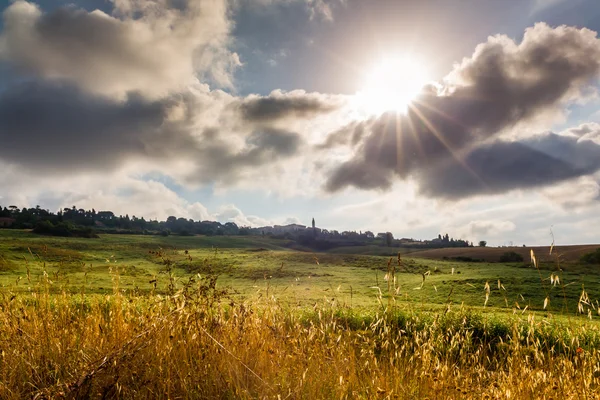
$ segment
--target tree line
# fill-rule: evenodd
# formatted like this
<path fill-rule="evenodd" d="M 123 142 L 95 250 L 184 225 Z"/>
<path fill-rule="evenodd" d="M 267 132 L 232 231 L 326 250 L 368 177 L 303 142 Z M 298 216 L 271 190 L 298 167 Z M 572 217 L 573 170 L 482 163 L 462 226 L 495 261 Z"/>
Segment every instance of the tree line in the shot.
<path fill-rule="evenodd" d="M 390 231 L 376 235 L 372 231 L 358 232 L 309 228 L 277 233 L 263 227 L 255 228 L 240 226 L 233 222 L 221 223 L 217 221 L 198 221 L 170 215 L 165 221 L 126 215 L 117 215 L 110 211 L 86 210 L 75 206 L 61 209 L 55 213 L 38 206 L 30 208 L 20 208 L 16 206 L 0 207 L 0 228 L 30 229 L 39 234 L 63 236 L 95 237 L 97 232 L 103 233 L 124 234 L 178 235 L 182 236 L 201 235 L 259 235 L 291 240 L 303 246 L 319 250 L 342 246 L 356 246 L 370 244 L 392 247 L 438 248 L 445 247 L 472 247 L 473 243 L 466 240 L 450 238 L 448 234 L 430 240 L 422 241 L 411 239 L 395 239 Z"/>
<path fill-rule="evenodd" d="M 84 210 L 75 206 L 62 209 L 55 213 L 51 212 L 40 207 L 20 209 L 16 206 L 0 207 L 0 219 L 10 219 L 10 225 L 4 224 L 4 227 L 19 229 L 31 229 L 38 230 L 39 226 L 46 230 L 53 226 L 68 227 L 72 230 L 76 227 L 86 227 L 95 229 L 104 233 L 159 234 L 167 236 L 171 234 L 186 235 L 202 234 L 209 235 L 250 235 L 250 227 L 240 227 L 232 222 L 222 223 L 215 221 L 198 221 L 170 216 L 164 221 L 148 220 L 143 217 L 117 215 L 110 211 Z"/>

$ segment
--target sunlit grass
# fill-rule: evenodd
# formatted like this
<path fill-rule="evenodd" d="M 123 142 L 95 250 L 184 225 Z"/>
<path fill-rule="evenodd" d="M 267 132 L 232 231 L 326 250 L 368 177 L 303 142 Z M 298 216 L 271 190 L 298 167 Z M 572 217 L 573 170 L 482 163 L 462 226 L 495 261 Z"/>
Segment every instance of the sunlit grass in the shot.
<path fill-rule="evenodd" d="M 365 398 L 446 399 L 469 398 L 594 398 L 600 395 L 600 330 L 595 273 L 573 265 L 540 265 L 534 254 L 532 265 L 444 262 L 384 257 L 315 254 L 268 250 L 268 246 L 221 249 L 214 247 L 194 248 L 191 241 L 169 247 L 154 238 L 105 238 L 94 241 L 45 242 L 25 236 L 0 242 L 7 265 L 1 276 L 4 287 L 0 288 L 0 398 L 274 398 Z"/>
<path fill-rule="evenodd" d="M 290 309 L 270 299 L 248 303 L 231 303 L 224 292 L 217 290 L 214 279 L 192 280 L 169 296 L 122 296 L 118 286 L 118 276 L 113 276 L 115 287 L 113 295 L 48 295 L 48 282 L 41 283 L 33 293 L 3 296 L 0 302 L 0 397 L 4 399 L 37 398 L 370 398 L 587 398 L 598 392 L 600 331 L 595 323 L 552 322 L 532 315 L 487 316 L 460 306 L 437 312 L 424 312 L 395 307 L 374 309 L 369 314 L 326 302 L 309 309 Z"/>

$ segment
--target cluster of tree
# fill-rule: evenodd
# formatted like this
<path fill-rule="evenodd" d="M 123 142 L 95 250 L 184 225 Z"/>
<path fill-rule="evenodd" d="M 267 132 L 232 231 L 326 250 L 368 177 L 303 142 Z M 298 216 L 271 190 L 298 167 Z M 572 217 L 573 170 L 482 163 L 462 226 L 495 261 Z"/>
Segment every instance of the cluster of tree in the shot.
<path fill-rule="evenodd" d="M 330 230 L 294 225 L 283 227 L 274 227 L 252 228 L 238 225 L 232 222 L 222 223 L 215 221 L 198 221 L 170 216 L 165 221 L 147 220 L 142 217 L 116 215 L 110 211 L 87 210 L 74 206 L 62 209 L 55 213 L 40 207 L 20 209 L 16 206 L 0 207 L 0 226 L 21 229 L 32 229 L 36 232 L 46 234 L 57 234 L 65 236 L 88 235 L 85 231 L 77 228 L 86 228 L 93 233 L 91 229 L 105 233 L 179 235 L 183 236 L 200 234 L 205 235 L 260 235 L 291 240 L 316 250 L 324 250 L 335 247 L 369 245 L 375 245 L 392 247 L 431 248 L 454 247 L 472 247 L 473 243 L 465 240 L 450 238 L 448 234 L 440 235 L 436 239 L 423 241 L 411 239 L 395 239 L 391 232 L 380 233 L 376 235 L 370 231 L 363 232 Z M 1 219 L 10 220 L 9 224 Z"/>
<path fill-rule="evenodd" d="M 524 260 L 523 256 L 520 254 L 513 251 L 509 251 L 502 254 L 499 259 L 500 262 L 523 262 Z"/>
<path fill-rule="evenodd" d="M 91 227 L 83 227 L 74 225 L 68 222 L 59 222 L 55 224 L 47 220 L 42 220 L 37 223 L 33 230 L 33 232 L 43 235 L 67 237 L 97 238 L 98 236 Z"/>
<path fill-rule="evenodd" d="M 215 221 L 195 221 L 191 219 L 179 218 L 172 216 L 168 217 L 166 221 L 148 220 L 142 217 L 116 215 L 110 211 L 102 211 L 78 209 L 75 205 L 71 208 L 65 208 L 55 213 L 51 212 L 40 207 L 20 209 L 16 206 L 0 207 L 0 218 L 8 219 L 11 223 L 3 223 L 4 227 L 20 229 L 34 229 L 43 231 L 49 235 L 49 224 L 40 225 L 40 222 L 46 222 L 58 228 L 54 231 L 66 230 L 67 225 L 72 232 L 75 227 L 88 227 L 107 233 L 156 234 L 168 235 L 172 234 L 185 235 L 203 234 L 208 235 L 250 235 L 250 227 L 239 227 L 233 222 L 222 224 Z M 37 229 L 38 225 L 42 226 Z"/>
<path fill-rule="evenodd" d="M 39 205 L 34 208 L 26 208 L 20 209 L 13 205 L 6 207 L 0 207 L 0 218 L 10 220 L 10 227 L 25 229 L 30 229 L 34 227 L 37 222 L 41 220 L 51 219 L 55 216 L 47 210 L 41 209 Z"/>
<path fill-rule="evenodd" d="M 281 234 L 266 234 L 269 236 L 282 239 L 288 239 L 293 240 L 306 247 L 321 251 L 337 247 L 345 247 L 371 245 L 391 247 L 416 248 L 424 249 L 431 248 L 460 247 L 473 247 L 474 244 L 466 240 L 450 238 L 447 234 L 443 236 L 439 235 L 437 239 L 423 241 L 405 238 L 401 239 L 396 239 L 391 232 L 380 233 L 376 235 L 369 231 L 363 232 L 345 231 L 343 232 L 323 230 L 316 232 L 309 228 L 305 230 L 300 230 L 296 232 L 289 232 Z M 250 230 L 254 235 L 261 228 Z"/>
<path fill-rule="evenodd" d="M 584 255 L 581 257 L 581 261 L 588 264 L 600 264 L 600 247 L 593 252 L 588 253 Z"/>
<path fill-rule="evenodd" d="M 303 232 L 296 235 L 290 234 L 285 234 L 282 236 L 275 235 L 274 237 L 279 237 L 295 241 L 301 245 L 319 251 L 324 251 L 338 247 L 347 247 L 364 245 L 367 243 L 376 243 L 376 241 L 362 238 L 343 235 L 327 234 L 327 233 L 323 235 L 319 234 L 316 235 L 310 232 Z"/>
<path fill-rule="evenodd" d="M 432 247 L 444 247 L 442 248 L 451 247 L 473 247 L 474 245 L 467 240 L 450 238 L 448 234 L 443 235 L 439 234 L 437 239 L 430 242 Z M 481 246 L 481 241 L 480 244 Z"/>

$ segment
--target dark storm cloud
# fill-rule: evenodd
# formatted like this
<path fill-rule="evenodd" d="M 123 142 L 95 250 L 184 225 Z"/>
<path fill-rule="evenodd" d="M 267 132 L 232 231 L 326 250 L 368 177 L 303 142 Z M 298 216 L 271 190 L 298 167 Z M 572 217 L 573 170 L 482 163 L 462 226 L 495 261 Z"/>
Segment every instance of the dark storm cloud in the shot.
<path fill-rule="evenodd" d="M 302 140 L 297 133 L 274 129 L 253 131 L 246 139 L 246 145 L 241 151 L 234 151 L 225 141 L 217 140 L 204 146 L 196 155 L 203 160 L 196 164 L 196 169 L 187 174 L 186 180 L 192 182 L 208 183 L 215 181 L 230 183 L 237 181 L 249 170 L 263 168 L 274 163 L 279 160 L 292 156 L 298 152 L 302 144 Z M 269 172 L 265 171 L 265 175 Z"/>
<path fill-rule="evenodd" d="M 334 192 L 350 185 L 366 189 L 388 189 L 392 184 L 391 175 L 388 170 L 376 164 L 370 165 L 360 161 L 354 160 L 350 160 L 345 163 L 339 168 L 337 168 L 329 178 L 326 184 L 326 189 L 331 192 Z"/>
<path fill-rule="evenodd" d="M 347 125 L 328 135 L 324 142 L 316 146 L 317 149 L 324 150 L 330 149 L 338 146 L 351 144 L 353 146 L 357 145 L 361 140 L 368 122 L 364 121 L 357 122 L 355 121 Z"/>
<path fill-rule="evenodd" d="M 147 102 L 138 97 L 132 96 L 124 103 L 117 103 L 104 98 L 89 96 L 69 84 L 30 82 L 6 89 L 0 96 L 0 158 L 35 169 L 67 171 L 72 168 L 106 168 L 115 167 L 132 154 L 140 155 L 146 151 L 147 141 L 166 139 L 166 135 L 160 131 L 165 111 L 165 104 Z M 176 136 L 167 143 L 172 143 L 178 140 Z M 179 143 L 176 147 L 186 145 Z"/>
<path fill-rule="evenodd" d="M 11 87 L 0 94 L 0 159 L 27 169 L 46 174 L 118 169 L 129 161 L 143 160 L 155 163 L 157 168 L 176 160 L 188 160 L 193 167 L 191 171 L 180 171 L 189 181 L 204 182 L 223 180 L 232 181 L 238 174 L 238 169 L 259 168 L 296 153 L 302 144 L 300 136 L 293 132 L 274 129 L 260 129 L 240 134 L 245 143 L 239 144 L 239 137 L 215 128 L 205 130 L 205 134 L 196 136 L 191 117 L 182 115 L 201 113 L 202 104 L 192 95 L 180 95 L 158 101 L 149 101 L 142 97 L 130 94 L 125 102 L 121 102 L 87 94 L 69 84 L 31 82 Z M 180 108 L 187 109 L 185 113 L 175 112 Z"/>
<path fill-rule="evenodd" d="M 476 148 L 465 157 L 461 164 L 452 159 L 447 160 L 436 168 L 423 171 L 417 177 L 421 185 L 421 192 L 428 196 L 452 199 L 457 199 L 479 194 L 494 194 L 516 189 L 527 189 L 543 186 L 594 173 L 600 169 L 600 146 L 583 144 L 575 139 L 553 134 L 547 134 L 532 140 L 522 142 L 497 142 Z"/>
<path fill-rule="evenodd" d="M 274 91 L 268 96 L 251 96 L 234 105 L 233 108 L 237 108 L 243 117 L 247 120 L 257 122 L 267 122 L 290 117 L 303 118 L 308 118 L 334 111 L 342 105 L 340 98 L 316 93 L 307 93 L 299 90 L 286 93 L 279 91 Z"/>
<path fill-rule="evenodd" d="M 504 36 L 493 37 L 477 47 L 472 57 L 464 60 L 446 79 L 446 86 L 440 95 L 427 90 L 413 104 L 405 116 L 388 113 L 366 123 L 361 132 L 352 133 L 364 137 L 350 160 L 332 171 L 325 186 L 328 191 L 335 191 L 350 186 L 366 189 L 389 187 L 394 177 L 402 179 L 414 177 L 420 185 L 421 191 L 432 196 L 455 198 L 484 193 L 495 193 L 528 186 L 538 186 L 590 173 L 598 169 L 596 161 L 583 165 L 578 161 L 587 150 L 598 154 L 595 144 L 590 149 L 556 135 L 539 139 L 539 143 L 525 142 L 486 144 L 501 132 L 553 112 L 560 112 L 565 103 L 582 98 L 600 73 L 600 45 L 594 31 L 566 27 L 551 28 L 544 24 L 538 24 L 526 31 L 523 41 L 518 45 Z M 567 160 L 555 156 L 555 146 L 568 146 L 571 159 Z M 325 143 L 341 144 L 335 132 Z M 366 177 L 376 177 L 371 183 Z"/>

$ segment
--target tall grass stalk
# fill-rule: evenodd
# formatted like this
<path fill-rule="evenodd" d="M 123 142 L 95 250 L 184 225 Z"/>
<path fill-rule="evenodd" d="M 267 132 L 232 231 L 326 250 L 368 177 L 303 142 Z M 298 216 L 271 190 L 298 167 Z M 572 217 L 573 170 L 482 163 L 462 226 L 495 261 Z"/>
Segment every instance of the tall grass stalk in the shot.
<path fill-rule="evenodd" d="M 115 270 L 113 295 L 50 294 L 53 283 L 47 276 L 29 293 L 2 295 L 0 299 L 0 399 L 43 398 L 116 398 L 135 399 L 158 398 L 267 398 L 280 399 L 355 398 L 449 399 L 466 398 L 587 398 L 598 395 L 600 380 L 600 332 L 596 325 L 563 325 L 558 321 L 550 324 L 533 315 L 513 315 L 491 318 L 463 307 L 448 308 L 445 313 L 426 313 L 398 307 L 359 313 L 336 302 L 319 304 L 309 310 L 288 309 L 269 296 L 252 303 L 233 303 L 219 287 L 215 276 L 192 277 L 171 294 L 147 296 L 124 295 L 118 288 L 119 278 Z M 393 270 L 390 265 L 390 294 L 394 296 Z"/>

